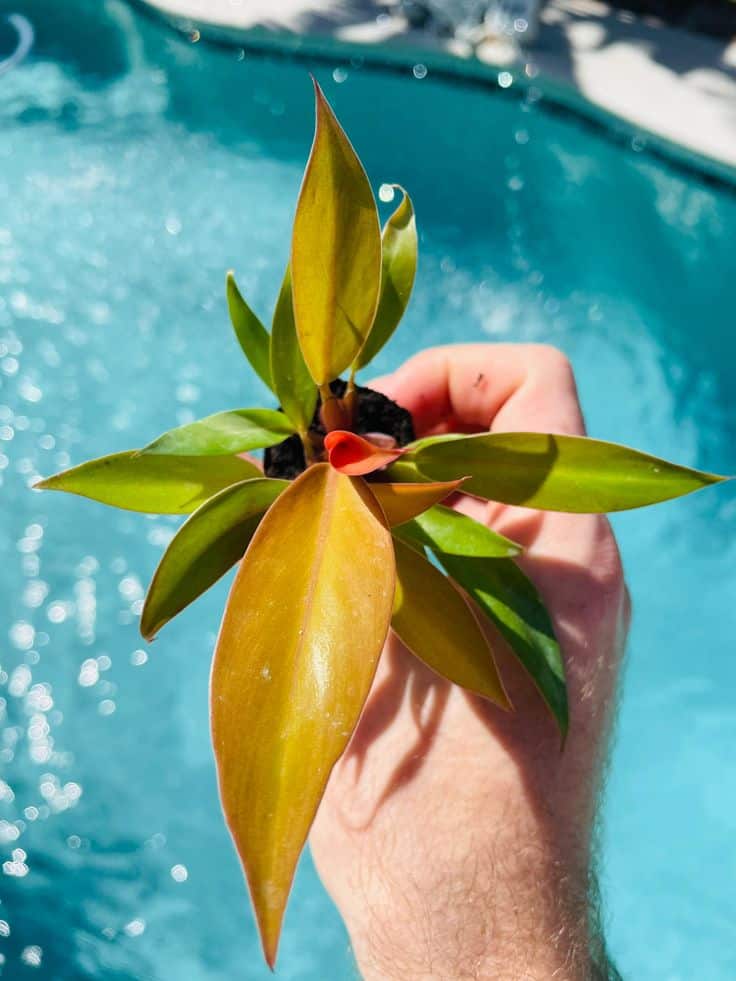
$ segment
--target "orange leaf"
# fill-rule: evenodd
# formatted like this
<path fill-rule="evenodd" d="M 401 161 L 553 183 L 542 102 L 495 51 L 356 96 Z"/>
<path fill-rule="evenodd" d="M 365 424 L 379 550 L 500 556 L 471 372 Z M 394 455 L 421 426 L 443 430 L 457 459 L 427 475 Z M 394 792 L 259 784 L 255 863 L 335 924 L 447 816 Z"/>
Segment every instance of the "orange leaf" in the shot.
<path fill-rule="evenodd" d="M 347 475 L 358 476 L 370 473 L 396 460 L 404 452 L 399 448 L 387 448 L 378 446 L 358 435 L 344 430 L 332 430 L 325 438 L 325 446 L 329 455 L 329 461 L 333 468 Z"/>
<path fill-rule="evenodd" d="M 382 513 L 365 482 L 342 475 L 325 463 L 310 466 L 274 503 L 256 531 L 232 587 L 215 652 L 211 684 L 212 732 L 224 812 L 247 876 L 266 958 L 273 967 L 284 912 L 294 871 L 333 766 L 344 751 L 361 712 L 389 626 L 395 590 L 395 566 L 391 536 Z"/>
<path fill-rule="evenodd" d="M 398 525 L 410 520 L 442 501 L 459 488 L 464 479 L 444 482 L 412 483 L 371 483 L 371 490 L 382 508 L 390 525 Z"/>
<path fill-rule="evenodd" d="M 455 684 L 489 699 L 507 710 L 511 707 L 496 666 L 487 638 L 467 601 L 449 578 L 445 576 L 420 553 L 400 540 L 395 540 L 395 555 L 397 567 L 397 585 L 392 627 L 403 643 L 432 669 Z"/>

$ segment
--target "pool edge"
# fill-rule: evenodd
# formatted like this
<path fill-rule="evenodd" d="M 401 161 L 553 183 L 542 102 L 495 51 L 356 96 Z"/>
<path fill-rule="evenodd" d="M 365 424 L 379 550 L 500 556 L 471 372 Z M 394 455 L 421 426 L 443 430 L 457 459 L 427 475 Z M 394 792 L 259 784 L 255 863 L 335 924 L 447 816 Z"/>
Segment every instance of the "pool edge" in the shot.
<path fill-rule="evenodd" d="M 716 183 L 736 193 L 736 138 L 733 149 L 733 161 L 721 158 L 707 151 L 680 143 L 594 101 L 576 84 L 556 78 L 543 67 L 535 77 L 526 77 L 524 58 L 510 58 L 508 48 L 498 50 L 500 56 L 495 60 L 485 54 L 483 59 L 460 51 L 463 46 L 451 41 L 429 37 L 421 31 L 383 37 L 380 43 L 327 34 L 299 34 L 286 30 L 262 27 L 244 29 L 171 12 L 148 0 L 127 0 L 136 10 L 168 25 L 180 33 L 197 35 L 197 39 L 228 47 L 236 47 L 265 56 L 302 58 L 340 64 L 358 59 L 363 67 L 387 71 L 409 72 L 420 62 L 434 77 L 500 90 L 499 73 L 511 72 L 516 92 L 534 87 L 540 90 L 548 107 L 569 112 L 620 142 L 637 141 L 641 149 L 697 176 L 709 183 Z"/>

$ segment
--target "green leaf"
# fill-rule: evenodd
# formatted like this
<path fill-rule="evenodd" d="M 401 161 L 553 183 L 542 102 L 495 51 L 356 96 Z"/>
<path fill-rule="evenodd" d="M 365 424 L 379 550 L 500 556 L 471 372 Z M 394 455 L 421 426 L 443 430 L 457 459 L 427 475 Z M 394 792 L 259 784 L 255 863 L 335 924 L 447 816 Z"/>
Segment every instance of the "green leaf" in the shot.
<path fill-rule="evenodd" d="M 327 464 L 315 464 L 296 479 L 267 512 L 255 534 L 235 578 L 223 620 L 215 654 L 211 682 L 212 733 L 223 809 L 247 875 L 267 962 L 273 967 L 283 914 L 297 862 L 332 769 L 344 751 L 363 708 L 389 626 L 395 589 L 395 572 L 391 537 L 382 513 L 363 481 L 340 474 Z"/>
<path fill-rule="evenodd" d="M 447 578 L 421 554 L 395 536 L 394 541 L 397 570 L 396 594 L 391 626 L 403 643 L 419 658 L 440 675 L 468 690 L 481 695 L 506 708 L 510 707 L 487 640 L 466 600 Z"/>
<path fill-rule="evenodd" d="M 228 308 L 232 325 L 241 348 L 252 367 L 267 387 L 273 391 L 270 370 L 269 351 L 270 341 L 268 332 L 259 319 L 246 303 L 235 282 L 234 274 L 230 271 L 227 275 L 226 289 Z"/>
<path fill-rule="evenodd" d="M 294 428 L 283 413 L 269 409 L 244 409 L 220 412 L 191 423 L 170 430 L 142 449 L 139 453 L 173 456 L 227 456 L 275 445 L 294 433 Z"/>
<path fill-rule="evenodd" d="M 435 553 L 448 574 L 473 598 L 488 617 L 494 622 L 537 687 L 565 739 L 568 727 L 568 706 L 563 657 L 549 615 L 533 584 L 511 559 L 474 559 L 449 555 L 438 550 Z"/>
<path fill-rule="evenodd" d="M 406 192 L 402 190 L 403 199 L 385 225 L 382 234 L 382 275 L 379 302 L 373 325 L 367 339 L 356 360 L 356 370 L 365 366 L 375 357 L 392 336 L 404 313 L 410 298 L 416 273 L 418 245 L 415 215 L 411 200 Z"/>
<path fill-rule="evenodd" d="M 402 483 L 414 483 L 431 482 L 431 478 L 428 477 L 419 470 L 415 462 L 405 456 L 398 458 L 395 462 L 389 465 L 383 472 L 384 477 L 391 482 Z"/>
<path fill-rule="evenodd" d="M 297 205 L 292 240 L 291 269 L 296 326 L 303 355 L 314 381 L 321 386 L 338 377 L 354 360 L 369 334 L 377 307 L 381 273 L 381 238 L 376 205 L 365 171 L 316 82 L 316 127 L 314 141 Z"/>
<path fill-rule="evenodd" d="M 479 558 L 497 558 L 508 557 L 520 554 L 523 550 L 521 546 L 489 528 L 485 525 L 453 509 L 440 505 L 436 505 L 415 517 L 410 523 L 412 538 L 434 550 L 439 550 L 447 554 Z"/>
<path fill-rule="evenodd" d="M 535 433 L 488 433 L 436 442 L 408 452 L 404 460 L 415 464 L 426 476 L 436 480 L 447 480 L 470 474 L 462 491 L 495 501 L 548 510 L 581 513 L 601 513 L 641 507 L 684 495 L 727 478 L 679 466 L 626 447 L 583 437 Z"/>
<path fill-rule="evenodd" d="M 288 485 L 287 481 L 264 478 L 254 478 L 227 487 L 204 503 L 180 527 L 164 553 L 149 586 L 142 613 L 140 627 L 142 635 L 149 640 L 170 620 L 208 589 L 241 558 L 265 511 Z"/>
<path fill-rule="evenodd" d="M 271 373 L 275 393 L 285 413 L 301 433 L 306 433 L 311 425 L 317 401 L 317 388 L 307 368 L 299 345 L 294 318 L 290 270 L 288 265 L 274 312 L 271 339 Z"/>
<path fill-rule="evenodd" d="M 263 475 L 256 466 L 237 457 L 224 457 L 214 461 L 201 457 L 180 457 L 170 458 L 154 455 L 141 455 L 140 451 L 133 450 L 103 457 L 89 461 L 38 482 L 35 487 L 42 490 L 58 490 L 79 495 L 122 509 L 151 513 L 188 514 L 213 495 L 233 483 Z"/>

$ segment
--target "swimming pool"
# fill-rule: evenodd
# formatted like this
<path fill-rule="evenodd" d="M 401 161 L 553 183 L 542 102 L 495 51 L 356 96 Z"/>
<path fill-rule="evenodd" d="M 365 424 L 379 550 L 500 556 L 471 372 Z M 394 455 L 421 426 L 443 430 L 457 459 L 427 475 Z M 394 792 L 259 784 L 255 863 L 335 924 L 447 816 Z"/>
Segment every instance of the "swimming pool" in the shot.
<path fill-rule="evenodd" d="M 29 481 L 75 461 L 141 444 L 173 423 L 265 397 L 237 351 L 224 308 L 223 271 L 232 266 L 257 310 L 268 315 L 282 275 L 292 211 L 311 136 L 312 111 L 307 69 L 316 71 L 375 182 L 400 181 L 412 191 L 421 225 L 422 263 L 406 326 L 380 356 L 379 372 L 428 345 L 456 340 L 545 340 L 563 347 L 575 364 L 591 433 L 707 469 L 736 471 L 736 341 L 733 335 L 736 193 L 650 156 L 639 140 L 624 144 L 547 105 L 537 90 L 491 89 L 346 63 L 308 64 L 190 43 L 114 0 L 72 0 L 50 13 L 44 0 L 14 0 L 38 34 L 30 58 L 0 78 L 0 398 L 2 674 L 4 717 L 0 725 L 0 947 L 4 977 L 120 981 L 215 981 L 266 978 L 241 873 L 219 813 L 207 723 L 208 664 L 227 585 L 222 583 L 170 625 L 154 645 L 142 644 L 136 625 L 143 589 L 177 521 L 116 512 L 75 498 L 30 493 Z M 736 803 L 731 757 L 736 734 L 734 494 L 727 488 L 616 518 L 636 610 L 605 816 L 603 886 L 611 947 L 624 977 L 656 981 L 732 978 L 736 972 L 733 945 Z M 346 935 L 306 858 L 287 916 L 278 969 L 284 979 L 354 978 Z"/>

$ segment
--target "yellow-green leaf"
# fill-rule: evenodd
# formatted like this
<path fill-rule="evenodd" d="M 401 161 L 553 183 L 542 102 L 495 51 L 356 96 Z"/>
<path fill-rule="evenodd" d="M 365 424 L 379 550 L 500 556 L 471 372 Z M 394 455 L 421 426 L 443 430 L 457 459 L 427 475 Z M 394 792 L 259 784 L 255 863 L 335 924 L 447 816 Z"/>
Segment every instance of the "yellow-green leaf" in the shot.
<path fill-rule="evenodd" d="M 283 913 L 297 862 L 333 766 L 342 754 L 360 715 L 390 622 L 395 586 L 395 570 L 391 538 L 382 513 L 363 481 L 340 474 L 325 464 L 316 464 L 303 473 L 276 501 L 257 529 L 232 586 L 216 649 L 211 686 L 212 731 L 224 812 L 246 872 L 268 963 L 274 964 Z"/>
<path fill-rule="evenodd" d="M 284 413 L 269 409 L 243 409 L 220 412 L 191 423 L 180 426 L 165 433 L 143 449 L 141 454 L 151 454 L 181 456 L 209 456 L 232 455 L 275 445 L 294 433 L 294 427 Z"/>
<path fill-rule="evenodd" d="M 187 514 L 225 487 L 237 482 L 262 475 L 256 466 L 237 457 L 222 457 L 214 460 L 203 457 L 166 457 L 154 455 L 143 455 L 136 450 L 114 454 L 89 461 L 40 481 L 35 485 L 36 489 L 65 491 L 123 509 L 150 513 Z"/>
<path fill-rule="evenodd" d="M 392 628 L 407 647 L 437 673 L 466 689 L 489 699 L 506 709 L 510 707 L 487 640 L 467 601 L 448 579 L 421 554 L 395 537 L 397 583 Z"/>
<path fill-rule="evenodd" d="M 463 558 L 438 552 L 437 556 L 448 573 L 478 604 L 483 611 L 496 625 L 535 684 L 556 721 L 564 740 L 567 733 L 569 721 L 567 695 L 563 656 L 547 611 L 533 584 L 517 565 L 510 559 L 487 560 Z"/>
<path fill-rule="evenodd" d="M 149 640 L 170 620 L 208 589 L 241 558 L 265 511 L 288 485 L 287 481 L 264 478 L 254 478 L 230 486 L 205 502 L 185 521 L 167 547 L 150 584 L 143 608 L 140 627 L 142 635 Z"/>
<path fill-rule="evenodd" d="M 271 374 L 275 393 L 285 413 L 301 433 L 306 433 L 311 425 L 317 401 L 317 387 L 306 366 L 298 341 L 294 319 L 290 270 L 288 265 L 286 271 L 273 316 L 271 340 Z"/>
<path fill-rule="evenodd" d="M 377 307 L 381 274 L 381 238 L 376 205 L 365 171 L 316 82 L 316 127 L 314 140 L 298 201 L 294 224 L 291 257 L 291 271 L 296 328 L 304 358 L 315 382 L 321 386 L 338 377 L 354 360 L 369 334 Z"/>
<path fill-rule="evenodd" d="M 410 520 L 443 500 L 460 487 L 462 480 L 445 482 L 407 483 L 389 483 L 377 482 L 371 484 L 371 490 L 383 510 L 390 525 L 398 525 Z"/>
<path fill-rule="evenodd" d="M 391 482 L 402 483 L 413 483 L 432 482 L 430 477 L 428 477 L 420 471 L 413 459 L 402 456 L 384 470 L 384 477 Z"/>
<path fill-rule="evenodd" d="M 535 433 L 489 433 L 438 441 L 411 451 L 407 456 L 426 476 L 436 480 L 446 480 L 470 474 L 463 487 L 468 493 L 504 503 L 548 510 L 581 513 L 602 513 L 641 507 L 684 495 L 727 478 L 676 465 L 624 446 L 582 437 Z"/>
<path fill-rule="evenodd" d="M 268 332 L 259 319 L 246 302 L 238 288 L 232 271 L 227 273 L 226 290 L 229 314 L 235 334 L 243 352 L 253 368 L 267 387 L 273 389 L 270 372 L 269 349 L 270 341 Z"/>
<path fill-rule="evenodd" d="M 521 546 L 477 521 L 453 509 L 438 505 L 427 510 L 415 517 L 410 523 L 411 536 L 413 540 L 435 550 L 439 550 L 447 554 L 480 558 L 497 558 L 508 557 L 520 554 L 523 550 Z"/>
<path fill-rule="evenodd" d="M 403 199 L 385 225 L 382 234 L 382 276 L 379 302 L 373 325 L 367 339 L 356 360 L 356 370 L 365 366 L 375 357 L 392 336 L 402 317 L 408 304 L 416 275 L 418 245 L 415 215 L 411 200 L 406 192 L 402 190 Z"/>

